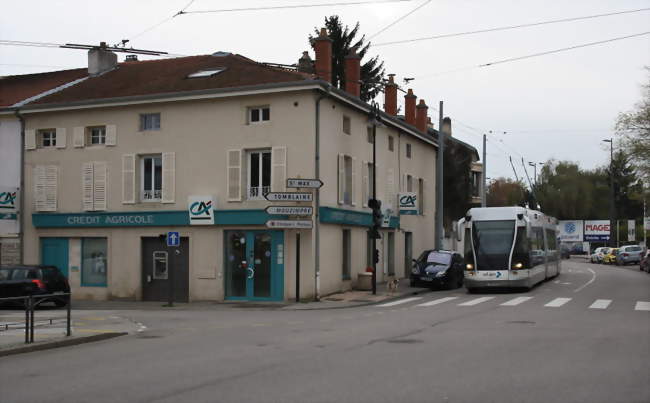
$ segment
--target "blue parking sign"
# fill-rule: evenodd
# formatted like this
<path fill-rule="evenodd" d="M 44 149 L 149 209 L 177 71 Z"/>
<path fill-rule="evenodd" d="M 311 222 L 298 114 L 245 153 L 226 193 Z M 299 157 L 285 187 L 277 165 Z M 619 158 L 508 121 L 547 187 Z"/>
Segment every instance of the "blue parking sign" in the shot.
<path fill-rule="evenodd" d="M 169 232 L 168 231 L 166 240 L 167 242 L 167 246 L 170 247 L 176 247 L 180 245 L 180 239 L 179 232 Z"/>

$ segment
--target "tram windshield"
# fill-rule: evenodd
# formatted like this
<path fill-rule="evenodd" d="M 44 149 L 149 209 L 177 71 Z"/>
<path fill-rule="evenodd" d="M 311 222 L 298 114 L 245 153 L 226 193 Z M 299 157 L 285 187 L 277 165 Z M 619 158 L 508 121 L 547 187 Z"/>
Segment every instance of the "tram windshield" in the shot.
<path fill-rule="evenodd" d="M 513 244 L 515 229 L 515 224 L 514 220 L 504 220 L 500 221 L 473 221 L 473 235 L 472 235 L 474 251 L 476 255 L 476 270 L 508 270 L 509 266 L 509 256 Z"/>

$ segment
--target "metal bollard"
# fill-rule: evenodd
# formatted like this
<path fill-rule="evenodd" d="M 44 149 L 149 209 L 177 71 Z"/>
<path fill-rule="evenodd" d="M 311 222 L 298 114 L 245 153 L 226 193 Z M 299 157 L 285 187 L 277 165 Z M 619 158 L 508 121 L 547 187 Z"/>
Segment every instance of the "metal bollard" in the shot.
<path fill-rule="evenodd" d="M 71 292 L 68 296 L 67 307 L 67 317 L 66 332 L 66 336 L 71 336 Z"/>
<path fill-rule="evenodd" d="M 25 343 L 28 344 L 29 342 L 29 325 L 30 321 L 29 310 L 29 298 L 25 296 L 24 300 L 25 312 L 25 328 L 24 326 L 25 332 Z"/>
<path fill-rule="evenodd" d="M 34 343 L 34 300 L 32 295 L 29 296 L 30 316 L 30 343 Z"/>

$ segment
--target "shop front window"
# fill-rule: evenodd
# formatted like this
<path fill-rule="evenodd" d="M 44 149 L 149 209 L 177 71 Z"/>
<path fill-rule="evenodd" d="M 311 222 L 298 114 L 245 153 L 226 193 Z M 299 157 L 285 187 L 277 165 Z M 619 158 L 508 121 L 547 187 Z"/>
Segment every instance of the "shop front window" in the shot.
<path fill-rule="evenodd" d="M 107 242 L 106 238 L 82 238 L 82 261 L 81 286 L 94 286 L 105 287 L 107 284 Z"/>

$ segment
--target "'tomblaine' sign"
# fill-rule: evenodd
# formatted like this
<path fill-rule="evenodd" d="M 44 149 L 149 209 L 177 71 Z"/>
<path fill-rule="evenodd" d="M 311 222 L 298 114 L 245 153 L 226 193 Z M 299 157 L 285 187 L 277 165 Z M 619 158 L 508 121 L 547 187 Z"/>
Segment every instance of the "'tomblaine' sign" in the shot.
<path fill-rule="evenodd" d="M 289 220 L 270 220 L 266 222 L 266 226 L 269 228 L 302 229 L 312 229 L 312 220 L 295 220 L 297 221 Z"/>
<path fill-rule="evenodd" d="M 278 215 L 294 215 L 305 216 L 312 215 L 313 211 L 313 208 L 309 206 L 268 206 L 265 210 L 267 214 Z"/>
<path fill-rule="evenodd" d="M 323 182 L 318 179 L 308 179 L 292 178 L 288 178 L 287 181 L 287 187 L 298 188 L 319 188 L 323 186 Z"/>
<path fill-rule="evenodd" d="M 307 202 L 312 202 L 313 198 L 312 193 L 300 192 L 271 192 L 264 195 L 268 201 L 284 201 Z"/>

